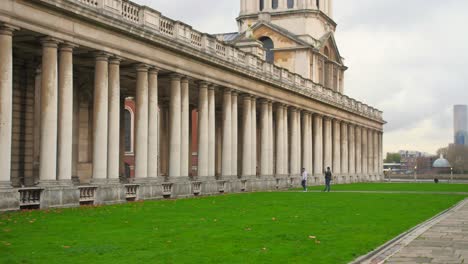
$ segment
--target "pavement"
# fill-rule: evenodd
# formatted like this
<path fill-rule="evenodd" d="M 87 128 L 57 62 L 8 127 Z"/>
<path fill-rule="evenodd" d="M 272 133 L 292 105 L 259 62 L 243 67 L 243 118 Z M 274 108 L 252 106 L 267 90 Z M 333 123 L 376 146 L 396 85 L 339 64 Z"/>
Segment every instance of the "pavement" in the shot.
<path fill-rule="evenodd" d="M 468 263 L 468 198 L 455 206 L 438 215 L 390 241 L 381 247 L 370 253 L 357 259 L 351 263 L 374 264 L 416 264 L 414 263 L 459 264 Z"/>

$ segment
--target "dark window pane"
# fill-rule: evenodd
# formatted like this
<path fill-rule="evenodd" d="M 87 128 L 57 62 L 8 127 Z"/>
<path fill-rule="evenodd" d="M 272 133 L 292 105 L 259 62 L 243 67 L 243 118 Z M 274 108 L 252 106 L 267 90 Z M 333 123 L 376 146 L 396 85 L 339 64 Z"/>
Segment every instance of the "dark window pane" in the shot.
<path fill-rule="evenodd" d="M 260 1 L 259 6 L 260 4 L 260 11 L 263 11 L 264 7 L 264 0 L 258 0 Z"/>
<path fill-rule="evenodd" d="M 132 146 L 131 138 L 131 134 L 132 128 L 131 130 L 132 124 L 131 115 L 130 111 L 126 110 L 124 112 L 124 117 L 125 135 L 125 152 L 131 152 L 131 144 Z"/>
<path fill-rule="evenodd" d="M 294 0 L 288 0 L 287 3 L 287 7 L 290 8 L 294 8 Z"/>
<path fill-rule="evenodd" d="M 270 63 L 274 63 L 274 53 L 273 48 L 274 50 L 274 44 L 272 40 L 270 38 L 266 37 L 263 37 L 259 39 L 263 44 L 263 48 L 265 49 L 266 53 L 266 61 Z"/>
<path fill-rule="evenodd" d="M 272 0 L 272 9 L 277 9 L 278 7 L 278 0 Z"/>

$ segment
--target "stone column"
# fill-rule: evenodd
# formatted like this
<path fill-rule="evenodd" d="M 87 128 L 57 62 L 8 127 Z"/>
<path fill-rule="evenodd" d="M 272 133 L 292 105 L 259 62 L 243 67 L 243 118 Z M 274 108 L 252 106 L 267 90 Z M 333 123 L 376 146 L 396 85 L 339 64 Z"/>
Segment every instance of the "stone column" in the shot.
<path fill-rule="evenodd" d="M 209 142 L 209 174 L 207 175 L 214 177 L 215 175 L 215 160 L 216 146 L 215 148 L 216 142 L 216 128 L 215 101 L 215 86 L 211 85 L 208 89 L 208 112 L 209 118 L 208 116 L 209 129 L 208 133 L 209 137 L 208 144 Z"/>
<path fill-rule="evenodd" d="M 324 170 L 323 163 L 324 163 L 323 159 L 324 155 L 323 148 L 323 138 L 324 140 L 323 131 L 323 120 L 322 116 L 318 115 L 314 115 L 313 118 L 313 146 L 314 150 L 313 159 L 313 164 L 314 174 L 317 178 L 318 177 L 322 176 Z"/>
<path fill-rule="evenodd" d="M 288 175 L 289 177 L 290 172 L 289 153 L 290 142 L 289 141 L 289 125 L 288 106 L 284 105 L 284 109 L 283 118 L 284 118 L 283 125 L 283 133 L 284 137 L 283 141 L 284 157 L 284 174 Z"/>
<path fill-rule="evenodd" d="M 252 97 L 251 106 L 251 153 L 252 157 L 251 164 L 251 175 L 252 175 L 256 176 L 257 172 L 257 157 L 258 159 L 257 152 L 257 130 L 256 109 L 256 97 Z"/>
<path fill-rule="evenodd" d="M 379 174 L 381 178 L 381 180 L 384 180 L 383 165 L 383 132 L 379 132 L 378 135 L 379 155 Z"/>
<path fill-rule="evenodd" d="M 367 139 L 368 141 L 367 133 L 367 129 L 365 128 L 361 128 L 361 133 L 362 137 L 361 142 L 362 148 L 361 146 L 362 158 L 362 172 L 363 176 L 367 177 L 368 173 L 368 152 Z"/>
<path fill-rule="evenodd" d="M 367 136 L 368 158 L 368 175 L 372 175 L 373 176 L 374 171 L 373 154 L 374 156 L 373 143 L 373 132 L 370 128 L 367 133 L 368 137 Z"/>
<path fill-rule="evenodd" d="M 341 175 L 341 125 L 341 121 L 334 119 L 333 122 L 333 171 L 335 175 L 336 176 Z"/>
<path fill-rule="evenodd" d="M 43 48 L 42 61 L 42 76 L 41 99 L 41 119 L 40 170 L 40 183 L 52 183 L 57 180 L 56 167 L 57 169 L 57 132 L 58 110 L 58 93 L 57 70 L 57 55 L 58 41 L 48 37 L 41 40 Z"/>
<path fill-rule="evenodd" d="M 299 164 L 298 161 L 300 161 L 300 156 L 298 155 L 298 151 L 300 151 L 299 144 L 298 146 L 299 129 L 297 121 L 298 110 L 296 108 L 292 108 L 291 111 L 291 134 L 290 161 L 290 167 L 291 165 L 290 172 L 292 176 L 295 176 L 300 175 L 301 169 Z"/>
<path fill-rule="evenodd" d="M 189 138 L 190 130 L 189 123 L 190 125 L 189 118 L 190 114 L 189 99 L 189 79 L 185 77 L 181 79 L 181 147 L 180 152 L 181 150 L 180 156 L 181 154 L 180 161 L 180 177 L 189 177 L 189 155 L 190 151 L 189 144 Z"/>
<path fill-rule="evenodd" d="M 276 173 L 277 175 L 281 175 L 285 174 L 284 165 L 284 156 L 285 158 L 284 151 L 285 153 L 284 144 L 284 128 L 283 130 L 284 122 L 284 109 L 282 105 L 278 105 L 277 107 L 276 118 Z"/>
<path fill-rule="evenodd" d="M 169 109 L 170 115 L 169 122 L 170 122 L 169 126 L 170 130 L 169 134 L 170 138 L 169 151 L 169 177 L 176 177 L 176 178 L 181 176 L 181 110 L 181 76 L 177 74 L 172 74 L 170 77 L 171 86 L 170 87 L 170 104 Z"/>
<path fill-rule="evenodd" d="M 148 175 L 148 120 L 148 113 L 149 109 L 148 102 L 148 97 L 149 93 L 148 86 L 148 74 L 149 66 L 141 64 L 136 67 L 137 74 L 136 91 L 136 95 L 135 102 L 136 100 L 135 123 L 135 180 L 147 179 Z"/>
<path fill-rule="evenodd" d="M 304 167 L 311 175 L 313 174 L 312 157 L 312 129 L 311 114 L 306 112 L 304 112 L 302 116 L 302 131 L 303 135 L 302 140 L 302 167 Z"/>
<path fill-rule="evenodd" d="M 342 121 L 341 128 L 341 172 L 344 176 L 348 177 L 350 173 L 349 172 L 349 168 L 348 166 L 349 162 L 349 158 L 348 143 L 349 145 L 348 138 L 348 124 L 343 122 Z"/>
<path fill-rule="evenodd" d="M 355 159 L 355 163 L 356 175 L 361 176 L 362 176 L 363 171 L 362 168 L 362 131 L 361 127 L 357 126 L 355 128 L 355 153 L 356 151 Z"/>
<path fill-rule="evenodd" d="M 13 63 L 12 40 L 13 32 L 15 29 L 9 26 L 1 25 L 0 28 L 0 187 L 11 187 L 11 179 L 12 129 L 13 95 Z"/>
<path fill-rule="evenodd" d="M 209 139 L 208 134 L 208 129 L 209 125 L 208 118 L 208 83 L 204 82 L 199 82 L 199 93 L 198 116 L 198 176 L 205 177 L 209 175 L 209 152 L 208 143 Z"/>
<path fill-rule="evenodd" d="M 356 149 L 355 138 L 356 140 L 355 131 L 355 127 L 353 124 L 349 124 L 348 127 L 348 138 L 349 142 L 348 146 L 349 150 L 349 157 L 348 162 L 349 160 L 348 166 L 350 175 L 353 176 L 356 174 Z"/>
<path fill-rule="evenodd" d="M 374 175 L 378 176 L 380 171 L 379 162 L 379 149 L 378 136 L 378 132 L 376 131 L 373 132 L 374 151 Z"/>
<path fill-rule="evenodd" d="M 107 168 L 108 166 L 107 176 L 108 180 L 119 181 L 120 155 L 120 115 L 121 109 L 120 86 L 120 58 L 111 58 L 109 61 L 109 116 L 108 120 L 109 124 L 108 141 L 108 155 Z"/>
<path fill-rule="evenodd" d="M 324 117 L 323 134 L 324 132 L 323 141 L 324 159 L 323 164 L 323 168 L 326 170 L 327 167 L 331 167 L 331 168 L 334 173 L 333 163 L 332 165 L 333 158 L 332 153 L 333 155 L 332 146 L 332 119 L 328 117 Z"/>
<path fill-rule="evenodd" d="M 270 142 L 269 135 L 270 134 L 269 129 L 270 124 L 269 123 L 269 112 L 268 101 L 264 99 L 260 101 L 261 107 L 261 114 L 260 118 L 261 126 L 261 135 L 260 139 L 261 143 L 260 142 L 261 148 L 261 159 L 260 170 L 261 168 L 260 175 L 262 176 L 269 175 L 269 166 L 270 161 L 269 154 L 269 146 Z"/>
<path fill-rule="evenodd" d="M 232 140 L 231 148 L 232 146 L 231 163 L 231 175 L 236 176 L 238 175 L 238 93 L 234 91 L 233 93 L 232 91 L 232 99 L 231 97 L 232 102 L 231 117 L 232 124 L 231 126 L 232 130 L 231 134 Z"/>
<path fill-rule="evenodd" d="M 251 114 L 252 107 L 251 106 L 251 99 L 250 95 L 243 95 L 243 120 L 242 118 L 243 125 L 243 140 L 242 145 L 243 143 L 242 150 L 242 176 L 245 177 L 249 176 L 251 172 L 252 155 L 251 150 L 251 135 L 252 137 L 251 128 L 252 123 L 251 120 L 252 115 Z"/>
<path fill-rule="evenodd" d="M 232 168 L 233 153 L 232 148 L 233 139 L 232 138 L 232 93 L 230 89 L 225 89 L 223 99 L 223 135 L 222 140 L 223 138 L 222 149 L 222 177 L 229 177 L 233 175 Z"/>
<path fill-rule="evenodd" d="M 158 93 L 158 69 L 154 68 L 149 69 L 148 82 L 148 95 L 149 93 L 148 100 L 149 107 L 148 118 L 148 176 L 150 179 L 154 179 L 158 177 L 159 167 L 158 169 L 159 151 L 159 146 L 158 142 L 159 138 L 159 118 Z"/>
<path fill-rule="evenodd" d="M 273 116 L 273 103 L 272 101 L 268 101 L 268 131 L 269 129 L 268 137 L 269 141 L 268 145 L 269 159 L 269 164 L 268 175 L 273 175 L 274 173 L 274 137 Z"/>
<path fill-rule="evenodd" d="M 59 51 L 58 92 L 58 140 L 58 180 L 65 184 L 71 184 L 72 172 L 72 158 L 73 136 L 73 51 L 74 45 L 66 43 L 61 45 Z"/>
<path fill-rule="evenodd" d="M 109 55 L 103 52 L 99 52 L 95 54 L 96 63 L 95 68 L 94 93 L 94 100 L 93 131 L 93 182 L 101 182 L 106 181 L 107 177 L 108 143 L 108 104 L 109 100 L 108 85 L 108 61 Z"/>

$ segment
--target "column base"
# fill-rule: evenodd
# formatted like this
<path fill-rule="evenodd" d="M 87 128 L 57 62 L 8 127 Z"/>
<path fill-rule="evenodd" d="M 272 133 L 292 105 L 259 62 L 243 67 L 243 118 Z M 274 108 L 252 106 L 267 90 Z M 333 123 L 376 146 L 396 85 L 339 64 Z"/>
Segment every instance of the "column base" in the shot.
<path fill-rule="evenodd" d="M 18 191 L 19 190 L 14 188 L 10 185 L 8 188 L 9 182 L 0 182 L 0 212 L 9 211 L 14 211 L 19 209 L 20 207 L 20 195 Z"/>
<path fill-rule="evenodd" d="M 11 189 L 12 187 L 12 183 L 9 181 L 0 181 L 0 189 Z"/>

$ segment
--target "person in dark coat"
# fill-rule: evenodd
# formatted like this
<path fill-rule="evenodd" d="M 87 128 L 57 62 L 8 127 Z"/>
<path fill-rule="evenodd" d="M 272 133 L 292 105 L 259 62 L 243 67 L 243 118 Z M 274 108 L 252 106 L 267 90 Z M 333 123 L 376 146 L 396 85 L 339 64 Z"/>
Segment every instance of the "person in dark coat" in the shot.
<path fill-rule="evenodd" d="M 327 169 L 325 173 L 325 190 L 324 188 L 323 192 L 330 192 L 331 188 L 330 187 L 332 179 L 332 174 L 330 168 L 331 167 L 327 167 Z"/>

